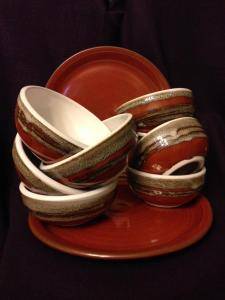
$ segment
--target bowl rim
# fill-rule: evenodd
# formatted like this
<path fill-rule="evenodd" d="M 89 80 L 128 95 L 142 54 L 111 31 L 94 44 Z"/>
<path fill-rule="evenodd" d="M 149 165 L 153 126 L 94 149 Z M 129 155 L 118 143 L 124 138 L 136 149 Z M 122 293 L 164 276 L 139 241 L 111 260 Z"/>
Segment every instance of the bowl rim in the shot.
<path fill-rule="evenodd" d="M 204 176 L 206 173 L 206 167 L 204 166 L 201 170 L 195 173 L 188 174 L 184 175 L 172 175 L 154 174 L 145 172 L 134 169 L 135 168 L 128 167 L 128 172 L 132 173 L 140 177 L 145 177 L 151 179 L 157 179 L 170 181 L 175 180 L 179 181 L 184 180 L 189 180 L 198 178 Z"/>
<path fill-rule="evenodd" d="M 49 187 L 59 192 L 66 194 L 77 194 L 85 192 L 82 190 L 72 188 L 64 185 L 56 181 L 47 175 L 38 168 L 33 163 L 29 158 L 26 153 L 21 139 L 18 133 L 17 133 L 15 138 L 14 141 L 15 149 L 19 157 L 25 165 L 32 173 L 34 176 L 43 182 Z"/>
<path fill-rule="evenodd" d="M 191 94 L 185 96 L 191 98 L 193 97 L 193 93 L 191 89 L 185 88 L 169 88 L 171 89 L 167 89 L 158 91 L 151 93 L 145 94 L 143 95 L 130 100 L 124 103 L 123 104 L 116 108 L 116 112 L 118 112 L 122 109 L 126 109 L 126 106 L 132 104 L 143 99 L 160 95 L 166 94 L 172 92 L 176 93 L 177 92 L 186 92 Z M 153 101 L 166 100 L 164 99 L 158 99 L 152 100 L 154 99 L 148 99 L 151 100 L 147 102 L 144 104 L 148 104 L 152 102 Z M 175 95 L 174 95 L 173 97 L 179 97 Z M 137 105 L 138 107 L 138 104 Z"/>
<path fill-rule="evenodd" d="M 44 171 L 48 171 L 68 163 L 68 162 L 72 161 L 77 158 L 91 151 L 96 147 L 97 147 L 113 137 L 115 135 L 121 130 L 130 122 L 131 122 L 133 118 L 132 114 L 128 113 L 122 113 L 124 114 L 119 114 L 111 117 L 104 120 L 103 123 L 105 123 L 109 120 L 122 118 L 126 117 L 126 119 L 118 128 L 113 131 L 111 131 L 109 136 L 106 137 L 102 140 L 94 145 L 88 147 L 72 155 L 54 163 L 48 164 L 44 164 L 42 161 L 40 168 Z"/>
<path fill-rule="evenodd" d="M 163 123 L 155 127 L 149 131 L 143 136 L 139 139 L 138 144 L 143 142 L 143 140 L 147 138 L 153 133 L 162 128 L 167 126 L 168 125 L 172 123 L 176 123 L 181 121 L 184 120 L 184 121 L 187 120 L 192 120 L 201 125 L 197 118 L 193 117 L 181 117 L 179 118 L 173 119 Z"/>
<path fill-rule="evenodd" d="M 198 166 L 200 166 L 199 171 L 204 167 L 205 162 L 205 158 L 204 156 L 196 155 L 189 159 L 184 159 L 176 163 L 162 174 L 163 175 L 172 175 L 172 173 L 178 170 L 182 167 L 191 163 L 198 163 Z"/>
<path fill-rule="evenodd" d="M 92 199 L 93 197 L 98 196 L 100 197 L 105 195 L 116 189 L 117 183 L 117 181 L 115 181 L 111 183 L 102 187 L 93 190 L 85 191 L 84 193 L 69 195 L 44 195 L 36 193 L 33 192 L 28 189 L 23 182 L 20 183 L 19 188 L 20 192 L 23 196 L 28 197 L 33 200 L 35 201 L 44 202 L 60 203 L 65 203 L 73 201 L 87 201 Z"/>
<path fill-rule="evenodd" d="M 83 149 L 88 147 L 89 146 L 63 133 L 52 125 L 39 114 L 33 107 L 28 99 L 26 94 L 28 90 L 33 89 L 42 90 L 49 94 L 51 94 L 58 98 L 66 103 L 71 103 L 71 105 L 80 109 L 91 117 L 94 121 L 98 121 L 98 123 L 105 127 L 106 131 L 108 128 L 102 124 L 102 121 L 90 111 L 80 104 L 74 100 L 62 94 L 48 88 L 40 86 L 34 85 L 27 85 L 29 86 L 24 86 L 20 91 L 18 97 L 32 116 L 51 131 L 56 135 L 57 135 L 64 140 Z"/>

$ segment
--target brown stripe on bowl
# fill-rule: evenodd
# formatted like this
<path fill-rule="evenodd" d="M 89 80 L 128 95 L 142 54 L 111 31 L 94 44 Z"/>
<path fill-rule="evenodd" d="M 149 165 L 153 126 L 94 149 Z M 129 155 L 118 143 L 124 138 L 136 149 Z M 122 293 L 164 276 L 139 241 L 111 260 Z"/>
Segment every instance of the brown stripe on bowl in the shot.
<path fill-rule="evenodd" d="M 85 108 L 76 102 L 61 94 L 46 88 L 37 86 L 26 86 L 20 91 L 15 112 L 15 119 L 17 130 L 25 144 L 44 161 L 54 161 L 65 156 L 77 153 L 83 149 L 100 141 L 104 138 L 109 135 L 110 131 L 98 118 Z"/>
<path fill-rule="evenodd" d="M 128 168 L 128 177 L 130 186 L 132 190 L 138 197 L 142 199 L 148 203 L 156 206 L 173 207 L 182 205 L 187 203 L 194 199 L 199 193 L 203 186 L 205 177 L 206 169 L 204 168 L 197 173 L 186 175 L 161 175 L 151 174 L 143 172 L 130 168 Z"/>
<path fill-rule="evenodd" d="M 158 174 L 163 174 L 169 170 L 175 165 L 183 161 L 188 164 L 188 161 L 195 157 L 206 157 L 208 145 L 208 140 L 203 128 L 196 118 L 188 117 L 185 117 L 169 121 L 153 129 L 143 136 L 139 141 L 129 164 L 134 168 L 146 172 Z"/>
<path fill-rule="evenodd" d="M 95 146 L 84 150 L 77 154 L 54 164 L 48 165 L 42 165 L 41 167 L 44 172 L 56 180 L 64 183 L 72 187 L 81 188 L 86 188 L 95 187 L 99 185 L 103 185 L 111 180 L 123 170 L 126 165 L 127 159 L 127 155 L 134 146 L 136 142 L 136 134 L 133 128 L 132 114 L 122 114 L 110 118 L 104 121 L 107 126 L 111 127 L 111 135 Z"/>
<path fill-rule="evenodd" d="M 33 163 L 31 159 L 26 152 L 26 147 L 22 143 L 20 136 L 17 134 L 14 141 L 13 145 L 12 154 L 14 163 L 18 174 L 20 178 L 29 189 L 34 192 L 42 194 L 48 194 L 52 195 L 63 194 L 76 194 L 84 192 L 82 191 L 73 189 L 69 187 L 63 185 L 49 177 L 45 174 Z"/>
<path fill-rule="evenodd" d="M 147 94 L 129 101 L 123 104 L 115 110 L 117 113 L 121 113 L 128 112 L 132 114 L 137 125 L 138 131 L 143 132 L 147 132 L 153 128 L 163 123 L 173 119 L 182 117 L 187 116 L 193 116 L 194 111 L 193 102 L 193 95 L 191 90 L 183 88 L 174 88 L 176 89 L 171 89 L 159 91 L 154 93 Z"/>
<path fill-rule="evenodd" d="M 55 196 L 41 195 L 31 192 L 27 189 L 23 183 L 20 184 L 20 190 L 23 202 L 26 207 L 30 210 L 39 218 L 46 221 L 55 223 L 63 225 L 76 225 L 84 223 L 92 219 L 106 211 L 112 202 L 115 197 L 116 189 L 116 182 L 111 184 L 93 191 L 89 191 L 79 195 Z"/>
<path fill-rule="evenodd" d="M 82 150 L 84 148 L 75 145 L 57 135 L 53 132 L 46 126 L 42 123 L 37 120 L 26 108 L 23 104 L 19 97 L 18 99 L 15 114 L 16 127 L 24 143 L 39 157 L 44 161 L 53 161 L 58 159 L 68 154 L 76 153 Z"/>

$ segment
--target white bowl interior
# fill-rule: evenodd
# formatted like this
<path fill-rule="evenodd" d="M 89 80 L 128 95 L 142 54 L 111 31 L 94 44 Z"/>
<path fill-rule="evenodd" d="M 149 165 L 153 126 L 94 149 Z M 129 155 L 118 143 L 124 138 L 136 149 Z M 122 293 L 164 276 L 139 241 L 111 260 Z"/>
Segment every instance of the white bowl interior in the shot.
<path fill-rule="evenodd" d="M 195 168 L 192 171 L 192 173 L 200 170 L 203 168 L 205 161 L 204 157 L 200 156 L 194 156 L 194 157 L 190 159 L 186 159 L 179 162 L 174 165 L 169 169 L 162 174 L 165 175 L 170 175 L 176 172 L 181 169 L 182 169 L 186 166 L 191 166 L 191 165 Z"/>
<path fill-rule="evenodd" d="M 109 130 L 97 117 L 81 105 L 67 97 L 61 94 L 46 88 L 35 86 L 29 86 L 21 89 L 21 98 L 26 106 L 38 120 L 43 123 L 53 131 L 65 139 L 82 147 L 83 148 L 95 144 L 100 141 L 105 137 L 109 135 Z"/>
<path fill-rule="evenodd" d="M 48 186 L 53 189 L 57 191 L 67 195 L 80 194 L 84 193 L 84 191 L 68 187 L 56 181 L 49 177 L 36 167 L 28 157 L 25 151 L 20 137 L 18 133 L 15 138 L 15 144 L 17 152 L 20 157 L 20 158 L 28 169 L 32 172 L 34 176 L 43 182 Z"/>
<path fill-rule="evenodd" d="M 122 115 L 117 115 L 104 120 L 103 122 L 111 132 L 114 132 L 125 125 L 127 122 L 127 120 L 130 120 L 130 115 L 128 114 L 120 114 Z"/>
<path fill-rule="evenodd" d="M 114 182 L 110 184 L 94 190 L 87 191 L 83 193 L 71 195 L 45 195 L 34 193 L 27 189 L 25 185 L 21 182 L 19 187 L 20 191 L 23 195 L 35 200 L 37 200 L 43 202 L 47 201 L 54 202 L 62 202 L 64 203 L 74 201 L 88 201 L 96 197 L 102 197 L 106 195 L 115 189 L 118 181 L 114 181 Z"/>
<path fill-rule="evenodd" d="M 109 136 L 105 137 L 104 139 L 95 145 L 93 146 L 91 146 L 69 157 L 59 161 L 55 163 L 50 164 L 46 164 L 42 163 L 41 164 L 40 168 L 44 171 L 50 170 L 63 164 L 68 162 L 89 151 L 100 144 L 101 143 L 110 138 L 120 130 L 132 119 L 132 115 L 129 113 L 123 113 L 125 114 L 120 114 L 107 119 L 103 121 L 103 122 L 111 132 Z"/>

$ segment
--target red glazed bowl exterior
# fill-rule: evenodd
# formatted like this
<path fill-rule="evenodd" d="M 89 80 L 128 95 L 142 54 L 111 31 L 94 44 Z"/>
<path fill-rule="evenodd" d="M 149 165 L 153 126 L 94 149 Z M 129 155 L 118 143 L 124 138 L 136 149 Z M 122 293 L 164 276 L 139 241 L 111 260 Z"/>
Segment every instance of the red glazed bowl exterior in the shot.
<path fill-rule="evenodd" d="M 163 174 L 179 162 L 192 159 L 194 157 L 206 157 L 208 146 L 208 139 L 201 125 L 196 118 L 185 117 L 170 121 L 159 126 L 145 135 L 144 137 L 140 139 L 130 161 L 130 166 L 141 171 L 153 174 Z"/>
<path fill-rule="evenodd" d="M 128 112 L 132 114 L 136 124 L 139 132 L 147 132 L 152 129 L 167 121 L 186 116 L 189 117 L 193 116 L 194 111 L 193 102 L 193 98 L 192 91 L 188 89 L 178 88 L 174 89 L 163 90 L 153 93 L 147 94 L 127 102 L 122 105 L 116 109 L 117 114 L 118 113 Z"/>
<path fill-rule="evenodd" d="M 61 183 L 70 187 L 80 189 L 86 189 L 95 188 L 106 184 L 113 180 L 123 171 L 127 164 L 127 157 L 131 149 L 135 147 L 136 141 L 136 134 L 134 129 L 134 125 L 131 114 L 124 114 L 119 116 L 115 116 L 104 121 L 104 122 L 119 118 L 125 118 L 126 122 L 119 130 L 115 130 L 110 136 L 95 146 L 86 149 L 66 159 L 62 160 L 57 163 L 49 165 L 42 165 L 41 168 L 48 176 Z"/>

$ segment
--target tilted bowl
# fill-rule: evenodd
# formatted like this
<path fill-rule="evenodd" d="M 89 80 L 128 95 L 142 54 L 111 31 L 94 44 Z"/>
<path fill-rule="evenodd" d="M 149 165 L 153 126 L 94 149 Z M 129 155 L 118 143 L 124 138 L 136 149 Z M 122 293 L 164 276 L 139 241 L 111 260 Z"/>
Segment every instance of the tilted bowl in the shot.
<path fill-rule="evenodd" d="M 120 115 L 114 116 L 102 122 L 110 129 L 111 134 L 96 145 L 85 149 L 76 154 L 52 164 L 42 164 L 41 169 L 52 178 L 62 183 L 71 187 L 84 189 L 89 188 L 94 188 L 108 183 L 114 179 L 125 167 L 127 163 L 127 155 L 134 146 L 136 142 L 136 134 L 133 128 L 132 114 L 122 114 Z"/>
<path fill-rule="evenodd" d="M 109 207 L 113 201 L 115 196 L 116 190 L 117 182 L 114 182 L 106 186 L 99 188 L 98 189 L 75 195 L 60 195 L 56 196 L 42 195 L 29 191 L 22 182 L 19 187 L 23 202 L 26 207 L 38 218 L 42 220 L 56 225 L 69 226 L 79 225 L 87 222 L 95 218 L 106 211 Z"/>
<path fill-rule="evenodd" d="M 36 193 L 43 194 L 55 195 L 60 194 L 69 194 L 67 195 L 83 193 L 84 191 L 71 188 L 60 183 L 54 180 L 41 171 L 32 161 L 28 156 L 25 150 L 25 148 L 19 135 L 17 134 L 14 141 L 13 145 L 12 154 L 15 166 L 18 174 L 23 183 L 32 191 Z"/>
<path fill-rule="evenodd" d="M 97 143 L 109 135 L 109 130 L 96 116 L 79 104 L 67 97 L 50 89 L 38 86 L 26 86 L 21 89 L 18 97 L 15 115 L 16 128 L 24 143 L 39 157 L 44 161 L 53 161 L 61 158 L 67 155 L 76 153 L 89 146 Z"/>

